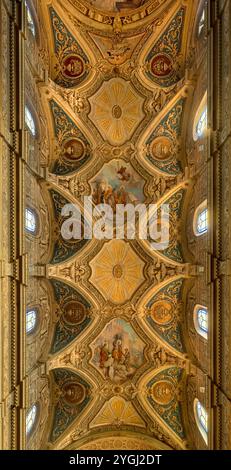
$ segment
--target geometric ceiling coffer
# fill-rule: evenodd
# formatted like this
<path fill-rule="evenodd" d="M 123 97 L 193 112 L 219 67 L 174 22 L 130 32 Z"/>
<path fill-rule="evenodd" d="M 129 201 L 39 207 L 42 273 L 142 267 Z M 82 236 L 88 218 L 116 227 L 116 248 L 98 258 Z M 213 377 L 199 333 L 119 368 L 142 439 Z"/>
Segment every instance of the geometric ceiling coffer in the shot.
<path fill-rule="evenodd" d="M 116 304 L 122 304 L 130 299 L 135 292 L 145 280 L 143 275 L 144 263 L 133 250 L 129 244 L 122 240 L 112 240 L 104 245 L 102 249 L 90 263 L 90 265 L 92 272 L 90 279 L 91 283 L 98 289 L 105 299 Z"/>
<path fill-rule="evenodd" d="M 162 371 L 155 376 L 152 380 L 150 380 L 146 386 L 146 393 L 148 402 L 151 406 L 160 417 L 181 439 L 185 439 L 185 434 L 183 426 L 181 406 L 179 402 L 179 393 L 180 383 L 182 382 L 183 370 L 179 368 L 174 367 Z"/>
<path fill-rule="evenodd" d="M 171 260 L 178 263 L 184 263 L 182 248 L 179 235 L 181 231 L 181 217 L 183 205 L 185 194 L 185 189 L 181 189 L 177 192 L 167 200 L 163 203 L 169 206 L 169 226 L 167 223 L 166 228 L 169 232 L 169 241 L 167 247 L 159 251 L 161 255 L 165 256 Z M 160 224 L 161 230 L 165 229 L 164 225 L 165 221 L 160 218 L 160 210 L 158 207 L 157 216 L 157 220 Z M 153 245 L 153 240 L 148 235 L 148 244 L 151 249 L 149 243 Z"/>
<path fill-rule="evenodd" d="M 181 302 L 180 303 L 183 281 L 183 279 L 179 279 L 164 287 L 156 294 L 152 298 L 146 305 L 145 312 L 146 310 L 146 316 L 145 318 L 147 322 L 155 332 L 171 346 L 180 352 L 184 352 L 184 348 L 182 342 L 180 318 Z"/>
<path fill-rule="evenodd" d="M 55 134 L 59 147 L 56 152 L 57 153 L 55 161 L 52 161 L 52 166 L 50 170 L 53 173 L 59 175 L 67 175 L 77 171 L 90 159 L 91 153 L 91 148 L 87 139 L 77 126 L 72 120 L 54 100 L 50 100 L 50 105 L 53 117 Z"/>
<path fill-rule="evenodd" d="M 185 8 L 181 8 L 176 15 L 165 32 L 163 34 L 148 54 L 145 60 L 145 73 L 147 77 L 162 87 L 168 87 L 176 83 L 180 79 L 179 70 L 180 65 L 179 62 L 179 55 L 181 50 L 182 38 L 185 14 Z"/>
<path fill-rule="evenodd" d="M 50 436 L 50 441 L 53 442 L 57 440 L 62 434 L 82 412 L 89 402 L 91 393 L 91 387 L 82 377 L 68 369 L 54 369 L 52 372 L 52 379 L 53 395 L 55 398 L 55 407 L 52 428 Z"/>
<path fill-rule="evenodd" d="M 91 106 L 91 110 L 89 117 L 101 134 L 104 139 L 108 141 L 111 145 L 119 146 L 122 145 L 131 138 L 135 130 L 144 118 L 143 106 L 144 102 L 144 98 L 140 96 L 130 83 L 120 78 L 114 78 L 109 81 L 104 83 L 94 96 L 89 99 Z"/>
<path fill-rule="evenodd" d="M 155 130 L 152 133 L 146 142 L 147 152 L 146 157 L 150 163 L 160 171 L 169 175 L 178 175 L 182 170 L 181 164 L 179 160 L 177 160 L 178 145 L 177 141 L 181 133 L 182 124 L 184 107 L 184 100 L 182 97 L 162 120 Z"/>
<path fill-rule="evenodd" d="M 112 382 L 118 384 L 125 382 L 127 380 L 132 378 L 136 372 L 144 363 L 144 352 L 145 344 L 134 330 L 131 324 L 120 318 L 116 318 L 109 322 L 90 346 L 92 351 L 92 357 L 91 362 L 94 367 L 100 372 L 104 379 Z"/>
<path fill-rule="evenodd" d="M 87 56 L 75 38 L 68 30 L 53 8 L 51 6 L 50 10 L 50 14 L 53 32 L 56 58 L 53 67 L 54 81 L 59 85 L 67 88 L 71 88 L 80 84 L 86 79 L 89 73 L 90 66 L 89 61 Z"/>
<path fill-rule="evenodd" d="M 66 347 L 84 331 L 91 322 L 91 317 L 90 313 L 91 305 L 79 292 L 68 285 L 56 280 L 50 280 L 54 290 L 55 301 L 59 304 L 60 312 L 59 319 L 56 325 L 50 353 L 55 354 Z"/>
<path fill-rule="evenodd" d="M 49 190 L 50 195 L 52 199 L 53 204 L 56 227 L 54 235 L 55 238 L 53 255 L 50 264 L 56 264 L 61 263 L 67 260 L 81 250 L 89 241 L 84 236 L 84 220 L 81 216 L 81 233 L 83 238 L 79 239 L 74 238 L 69 240 L 63 238 L 61 231 L 64 221 L 68 219 L 69 217 L 61 215 L 63 207 L 71 203 L 59 193 L 53 190 Z M 86 220 L 85 223 L 86 226 Z"/>

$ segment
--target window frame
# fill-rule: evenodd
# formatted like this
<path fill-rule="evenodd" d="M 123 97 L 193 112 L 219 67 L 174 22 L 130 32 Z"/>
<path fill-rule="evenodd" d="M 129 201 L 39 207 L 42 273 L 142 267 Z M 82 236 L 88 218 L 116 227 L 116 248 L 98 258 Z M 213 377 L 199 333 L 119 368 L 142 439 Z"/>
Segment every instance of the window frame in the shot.
<path fill-rule="evenodd" d="M 205 7 L 204 7 L 201 12 L 198 23 L 197 30 L 197 34 L 198 38 L 201 38 L 204 28 L 205 30 L 206 22 L 206 12 Z"/>
<path fill-rule="evenodd" d="M 38 218 L 37 211 L 31 207 L 30 206 L 26 206 L 25 211 L 25 229 L 26 233 L 32 235 L 32 236 L 36 236 L 38 232 Z M 28 219 L 27 215 L 28 213 L 32 214 L 34 218 L 35 222 L 35 226 L 34 230 L 30 229 L 27 225 L 27 221 Z"/>
<path fill-rule="evenodd" d="M 28 130 L 28 131 L 32 137 L 33 138 L 35 139 L 37 136 L 37 125 L 35 117 L 33 112 L 32 111 L 30 106 L 27 105 L 29 104 L 25 104 L 25 124 Z M 28 120 L 27 119 L 28 116 L 31 123 L 32 121 L 32 128 L 30 125 Z"/>
<path fill-rule="evenodd" d="M 193 123 L 193 138 L 194 142 L 197 142 L 202 140 L 207 137 L 208 133 L 208 102 L 207 91 L 206 91 L 201 101 L 195 114 L 195 115 Z M 202 117 L 205 112 L 206 114 L 206 124 L 203 130 L 203 132 L 198 135 L 198 128 L 199 122 Z"/>
<path fill-rule="evenodd" d="M 194 325 L 197 332 L 200 336 L 207 340 L 208 338 L 208 334 L 209 328 L 206 330 L 202 328 L 199 322 L 198 313 L 201 310 L 206 311 L 207 315 L 207 322 L 208 328 L 209 326 L 209 316 L 208 308 L 205 306 L 200 304 L 196 304 L 194 308 L 193 315 Z"/>
<path fill-rule="evenodd" d="M 209 420 L 209 416 L 207 411 L 206 409 L 199 400 L 198 398 L 195 398 L 194 403 L 194 415 L 197 425 L 198 428 L 207 446 L 208 444 L 208 438 L 209 428 L 208 424 Z M 206 424 L 206 428 L 203 424 L 199 415 L 198 410 L 198 406 L 199 404 L 201 408 L 205 415 Z"/>
<path fill-rule="evenodd" d="M 37 426 L 38 421 L 39 417 L 39 405 L 38 403 L 34 403 L 27 411 L 26 414 L 25 425 L 26 431 L 26 435 L 27 439 L 31 437 L 31 436 L 34 432 Z M 32 414 L 34 409 L 35 410 L 35 414 L 34 415 L 32 424 L 29 427 L 28 424 L 29 419 L 28 417 L 31 412 Z"/>
<path fill-rule="evenodd" d="M 38 309 L 34 307 L 28 307 L 26 311 L 26 335 L 29 336 L 33 335 L 36 332 L 38 323 Z M 28 330 L 27 327 L 28 318 L 27 317 L 30 313 L 34 313 L 35 314 L 35 318 L 33 327 Z"/>
<path fill-rule="evenodd" d="M 201 237 L 208 234 L 209 226 L 209 215 L 207 199 L 206 199 L 199 205 L 195 211 L 194 216 L 193 223 L 193 227 L 194 235 L 197 237 Z M 199 231 L 198 226 L 198 220 L 200 215 L 206 211 L 206 223 L 207 221 L 206 229 L 202 231 Z"/>
<path fill-rule="evenodd" d="M 25 0 L 26 15 L 27 25 L 28 29 L 32 35 L 35 40 L 36 38 L 36 24 L 33 13 L 32 12 L 30 5 L 28 4 L 28 0 Z"/>

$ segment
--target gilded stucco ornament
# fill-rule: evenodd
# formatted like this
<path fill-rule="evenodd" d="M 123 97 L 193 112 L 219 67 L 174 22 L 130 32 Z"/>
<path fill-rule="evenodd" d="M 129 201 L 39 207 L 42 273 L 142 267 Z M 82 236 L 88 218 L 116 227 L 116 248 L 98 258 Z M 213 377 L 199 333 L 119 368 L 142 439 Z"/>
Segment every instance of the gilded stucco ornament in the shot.
<path fill-rule="evenodd" d="M 68 377 L 68 382 L 56 378 L 52 434 L 53 447 L 62 448 L 72 444 L 78 449 L 87 445 L 84 439 L 88 433 L 88 445 L 97 448 L 104 445 L 93 440 L 92 430 L 102 426 L 102 434 L 107 433 L 108 426 L 126 433 L 127 438 L 132 428 L 142 428 L 146 441 L 135 441 L 134 445 L 141 448 L 151 446 L 148 439 L 154 437 L 174 448 L 182 448 L 185 435 L 181 420 L 181 395 L 178 385 L 178 375 L 162 373 L 163 369 L 187 370 L 188 365 L 176 328 L 182 319 L 183 307 L 180 294 L 171 296 L 165 286 L 188 276 L 189 271 L 184 263 L 183 250 L 184 239 L 181 235 L 182 210 L 187 194 L 187 175 L 182 173 L 179 142 L 182 131 L 180 116 L 187 100 L 181 92 L 181 47 L 179 40 L 185 22 L 175 18 L 176 9 L 169 10 L 170 1 L 146 2 L 137 9 L 106 12 L 78 0 L 59 2 L 54 1 L 58 6 L 59 28 L 81 48 L 65 55 L 64 51 L 57 55 L 58 63 L 56 83 L 49 79 L 41 90 L 51 105 L 49 120 L 56 138 L 55 149 L 51 148 L 51 160 L 58 162 L 59 168 L 50 167 L 49 182 L 51 186 L 50 206 L 55 223 L 53 263 L 47 269 L 51 283 L 67 283 L 69 294 L 60 300 L 55 321 L 65 330 L 71 331 L 68 342 L 48 359 L 48 370 L 62 369 L 61 379 Z M 117 242 L 94 241 L 77 249 L 77 244 L 66 245 L 59 237 L 61 204 L 75 201 L 81 208 L 84 195 L 94 195 L 95 202 L 108 201 L 113 208 L 114 199 L 137 202 L 171 202 L 171 237 L 169 250 L 164 253 L 152 252 L 137 240 L 123 242 L 119 248 Z M 163 50 L 159 58 L 155 47 L 163 34 L 171 36 L 169 26 L 173 20 L 177 22 L 177 43 L 171 42 L 172 51 Z M 154 327 L 141 319 L 140 303 L 149 291 L 150 296 L 143 301 L 144 313 L 152 319 Z M 110 439 L 110 446 L 127 446 L 128 441 Z M 144 382 L 143 390 L 149 406 L 141 400 L 139 383 L 143 378 Z M 151 50 L 149 68 L 145 68 L 142 52 L 146 58 Z M 79 332 L 79 328 L 90 316 L 93 321 Z M 92 383 L 94 383 L 97 403 L 92 404 Z M 80 409 L 87 397 L 89 401 L 84 409 Z M 144 150 L 136 145 L 141 139 Z M 150 45 L 151 38 L 155 38 L 155 44 Z M 176 428 L 171 427 L 176 418 Z M 135 24 L 139 28 L 134 35 Z M 59 167 L 65 163 L 65 170 Z M 169 334 L 164 337 L 165 329 Z"/>

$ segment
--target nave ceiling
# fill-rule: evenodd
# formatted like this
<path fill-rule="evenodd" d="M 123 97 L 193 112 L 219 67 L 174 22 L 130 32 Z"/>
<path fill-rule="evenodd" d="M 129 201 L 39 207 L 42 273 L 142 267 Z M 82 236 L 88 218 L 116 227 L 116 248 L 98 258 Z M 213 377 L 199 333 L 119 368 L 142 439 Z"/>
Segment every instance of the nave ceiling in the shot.
<path fill-rule="evenodd" d="M 49 411 L 43 437 L 43 446 L 56 449 L 119 446 L 150 449 L 161 448 L 185 449 L 193 446 L 188 409 L 189 394 L 188 379 L 195 374 L 196 366 L 187 334 L 186 313 L 189 295 L 199 271 L 187 243 L 187 218 L 194 184 L 188 170 L 188 155 L 186 145 L 188 119 L 195 87 L 195 77 L 190 57 L 198 2 L 188 0 L 124 1 L 44 0 L 41 6 L 47 37 L 49 75 L 39 86 L 42 103 L 47 119 L 47 182 L 41 182 L 41 191 L 49 213 L 50 233 L 44 284 L 50 300 L 49 332 L 41 356 L 46 365 L 45 370 L 49 378 Z M 60 213 L 65 203 L 76 203 L 83 213 L 85 196 L 90 194 L 95 204 L 106 202 L 114 209 L 116 203 L 170 204 L 170 243 L 164 252 L 153 250 L 149 240 L 63 240 L 60 227 L 65 219 Z"/>

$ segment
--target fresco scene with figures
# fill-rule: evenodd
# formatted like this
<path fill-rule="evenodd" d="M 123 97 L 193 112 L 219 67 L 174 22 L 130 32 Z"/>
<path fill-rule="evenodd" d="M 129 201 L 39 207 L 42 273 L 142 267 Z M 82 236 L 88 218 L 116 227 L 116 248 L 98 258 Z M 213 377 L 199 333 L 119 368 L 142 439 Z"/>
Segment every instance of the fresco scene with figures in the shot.
<path fill-rule="evenodd" d="M 91 185 L 93 189 L 92 194 L 93 203 L 97 205 L 102 203 L 109 204 L 115 212 L 117 204 L 133 204 L 135 205 L 144 201 L 143 187 L 144 183 L 139 175 L 133 169 L 130 164 L 126 164 L 123 160 L 114 160 L 103 167 L 103 168 Z"/>
<path fill-rule="evenodd" d="M 132 377 L 143 361 L 143 349 L 145 345 L 139 338 L 128 323 L 123 320 L 119 319 L 111 322 L 106 326 L 102 333 L 91 346 L 93 353 L 93 364 L 98 367 L 105 378 L 117 383 L 123 382 L 128 378 Z"/>
<path fill-rule="evenodd" d="M 138 8 L 148 1 L 149 0 L 96 0 L 89 0 L 89 2 L 92 6 L 97 8 L 101 10 L 110 11 L 116 11 L 118 12 L 124 10 L 129 10 Z"/>
<path fill-rule="evenodd" d="M 0 166 L 0 450 L 134 451 L 231 450 L 231 305 L 230 262 L 231 240 L 230 196 L 231 178 L 231 40 L 231 2 L 227 0 L 5 0 L 0 3 L 0 81 L 1 85 Z"/>

